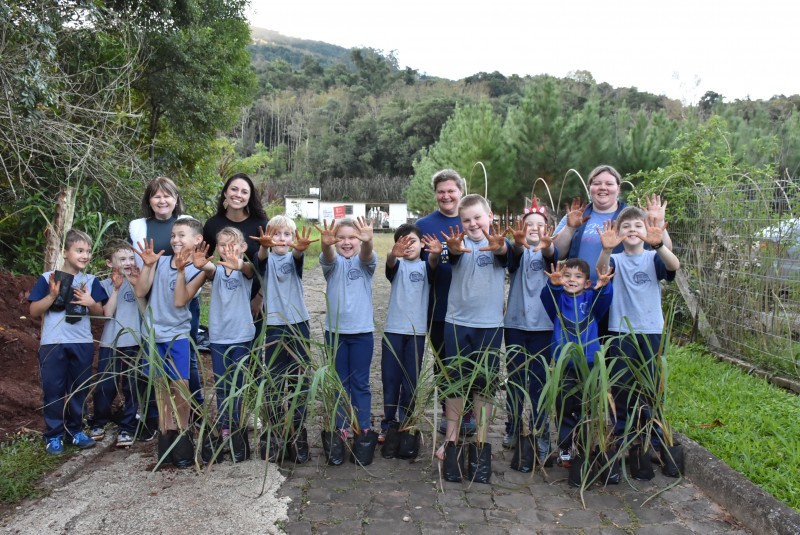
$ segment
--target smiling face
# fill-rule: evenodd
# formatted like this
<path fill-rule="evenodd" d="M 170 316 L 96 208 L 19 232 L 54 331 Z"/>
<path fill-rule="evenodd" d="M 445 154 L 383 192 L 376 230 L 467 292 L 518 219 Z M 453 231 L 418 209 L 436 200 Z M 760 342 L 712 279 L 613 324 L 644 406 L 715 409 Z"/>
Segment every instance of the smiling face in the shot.
<path fill-rule="evenodd" d="M 626 250 L 639 248 L 643 248 L 644 243 L 641 236 L 646 235 L 646 229 L 644 221 L 641 219 L 635 219 L 631 218 L 625 220 L 619 224 L 618 233 L 619 236 L 624 236 L 623 244 L 624 244 Z"/>
<path fill-rule="evenodd" d="M 526 216 L 524 221 L 526 226 L 526 238 L 528 243 L 532 245 L 537 245 L 539 242 L 541 233 L 544 233 L 546 222 L 545 217 L 541 214 L 535 212 Z"/>
<path fill-rule="evenodd" d="M 177 201 L 175 197 L 161 189 L 158 189 L 149 199 L 150 206 L 154 213 L 155 218 L 161 220 L 169 219 L 172 215 Z"/>
<path fill-rule="evenodd" d="M 106 260 L 107 267 L 117 269 L 122 273 L 126 275 L 130 275 L 133 267 L 135 266 L 135 254 L 133 250 L 129 249 L 119 249 L 114 252 L 110 260 Z"/>
<path fill-rule="evenodd" d="M 353 227 L 344 225 L 337 225 L 335 237 L 340 240 L 335 246 L 338 253 L 346 258 L 350 258 L 358 254 L 361 248 L 361 242 L 357 237 L 357 232 Z"/>
<path fill-rule="evenodd" d="M 281 242 L 287 245 L 281 245 L 272 247 L 272 254 L 284 255 L 288 253 L 290 249 L 288 244 L 293 242 L 295 238 L 295 232 L 290 228 L 286 226 L 284 226 L 273 229 L 272 237 L 275 242 Z"/>
<path fill-rule="evenodd" d="M 233 243 L 237 245 L 236 253 L 238 258 L 241 258 L 245 249 L 241 242 L 237 243 L 232 236 L 225 234 L 221 234 L 218 236 L 217 243 L 218 249 L 220 253 L 220 258 L 224 260 L 225 258 L 223 254 L 222 255 L 223 248 L 228 246 L 229 244 Z"/>
<path fill-rule="evenodd" d="M 453 217 L 458 214 L 458 204 L 463 194 L 454 180 L 446 180 L 437 184 L 435 191 L 436 199 L 440 211 L 444 216 Z"/>
<path fill-rule="evenodd" d="M 225 198 L 228 204 L 227 211 L 237 211 L 244 210 L 247 206 L 249 202 L 251 194 L 250 188 L 247 182 L 242 179 L 234 179 L 229 184 L 224 193 Z"/>
<path fill-rule="evenodd" d="M 562 276 L 562 284 L 565 293 L 576 296 L 580 294 L 591 286 L 592 283 L 588 276 L 579 268 L 575 267 L 566 267 Z"/>
<path fill-rule="evenodd" d="M 461 208 L 459 212 L 462 225 L 462 229 L 466 234 L 467 237 L 474 241 L 482 241 L 485 237 L 483 232 L 489 233 L 490 224 L 493 222 L 493 216 L 491 212 L 487 212 L 485 208 L 482 204 L 474 204 L 474 205 Z"/>
<path fill-rule="evenodd" d="M 202 241 L 202 235 L 196 232 L 191 226 L 180 224 L 176 222 L 173 226 L 171 233 L 170 245 L 172 246 L 174 252 L 177 253 L 185 247 L 190 247 L 193 251 L 195 246 L 199 245 Z"/>
<path fill-rule="evenodd" d="M 619 190 L 619 186 L 615 177 L 610 172 L 604 171 L 595 176 L 592 180 L 589 188 L 594 210 L 600 212 L 610 212 L 616 210 L 617 206 Z"/>
<path fill-rule="evenodd" d="M 84 241 L 79 240 L 72 243 L 64 252 L 64 264 L 61 270 L 74 275 L 85 269 L 91 258 L 91 245 Z"/>

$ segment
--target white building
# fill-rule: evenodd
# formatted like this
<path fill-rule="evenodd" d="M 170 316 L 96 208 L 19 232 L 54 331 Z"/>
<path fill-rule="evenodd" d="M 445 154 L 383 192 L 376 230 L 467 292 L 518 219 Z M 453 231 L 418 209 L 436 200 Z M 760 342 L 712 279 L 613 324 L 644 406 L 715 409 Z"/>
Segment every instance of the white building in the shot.
<path fill-rule="evenodd" d="M 316 221 L 346 218 L 366 217 L 374 218 L 376 228 L 389 228 L 394 229 L 407 222 L 410 215 L 406 203 L 327 201 L 321 201 L 317 196 L 286 196 L 285 201 L 285 212 L 287 216 L 294 218 L 302 218 L 312 221 Z"/>

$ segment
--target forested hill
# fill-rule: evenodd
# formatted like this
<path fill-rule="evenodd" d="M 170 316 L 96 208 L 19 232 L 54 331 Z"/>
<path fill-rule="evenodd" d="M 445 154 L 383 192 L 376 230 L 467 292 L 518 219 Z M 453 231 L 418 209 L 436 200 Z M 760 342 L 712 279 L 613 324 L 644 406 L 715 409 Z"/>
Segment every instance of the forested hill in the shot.
<path fill-rule="evenodd" d="M 256 68 L 261 64 L 280 59 L 285 61 L 295 68 L 301 68 L 306 56 L 318 60 L 319 64 L 326 67 L 336 63 L 341 63 L 352 69 L 354 68 L 349 49 L 340 46 L 318 41 L 301 39 L 283 35 L 275 31 L 251 26 L 252 43 L 250 47 L 253 63 Z"/>

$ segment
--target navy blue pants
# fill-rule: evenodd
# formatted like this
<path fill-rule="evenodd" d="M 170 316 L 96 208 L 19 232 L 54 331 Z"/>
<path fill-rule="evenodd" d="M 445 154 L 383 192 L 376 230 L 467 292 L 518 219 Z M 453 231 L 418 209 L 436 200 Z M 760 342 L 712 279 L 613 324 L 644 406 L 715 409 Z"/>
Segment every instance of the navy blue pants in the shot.
<path fill-rule="evenodd" d="M 309 363 L 309 351 L 310 329 L 308 321 L 289 325 L 268 325 L 265 338 L 264 367 L 270 382 L 265 389 L 268 421 L 274 425 L 278 423 L 288 411 L 292 412 L 293 422 L 296 430 L 303 425 L 306 412 L 306 398 L 308 386 L 304 373 Z M 283 403 L 288 393 L 288 406 Z"/>
<path fill-rule="evenodd" d="M 241 397 L 240 393 L 247 371 L 247 365 L 240 365 L 241 361 L 251 355 L 251 340 L 237 344 L 209 344 L 216 387 L 216 402 L 219 420 L 223 429 L 237 428 L 240 421 L 241 405 Z"/>
<path fill-rule="evenodd" d="M 568 451 L 571 447 L 576 429 L 582 418 L 583 413 L 581 385 L 575 370 L 571 365 L 564 369 L 564 373 L 557 398 L 556 412 L 557 410 L 558 437 L 559 449 Z"/>
<path fill-rule="evenodd" d="M 90 385 L 94 347 L 93 343 L 74 343 L 72 344 L 51 344 L 40 346 L 38 356 L 40 378 L 43 394 L 43 410 L 45 425 L 44 439 L 49 439 L 58 436 L 63 436 L 65 432 L 72 437 L 83 430 L 83 412 Z"/>
<path fill-rule="evenodd" d="M 204 400 L 202 389 L 202 384 L 199 371 L 196 348 L 199 325 L 200 309 L 200 301 L 199 297 L 195 297 L 190 301 L 189 308 L 191 315 L 190 335 L 192 342 L 190 346 L 189 388 L 193 398 L 198 407 L 202 407 Z"/>
<path fill-rule="evenodd" d="M 447 322 L 445 329 L 445 356 L 444 360 L 446 388 L 444 395 L 448 398 L 459 397 L 470 397 L 470 394 L 477 393 L 490 398 L 499 386 L 500 359 L 500 351 L 502 344 L 502 329 L 498 327 L 492 328 L 475 328 L 458 325 Z"/>
<path fill-rule="evenodd" d="M 526 331 L 507 327 L 504 331 L 505 336 L 507 377 L 506 404 L 508 419 L 506 423 L 506 433 L 515 436 L 519 434 L 521 429 L 521 419 L 526 401 L 526 394 L 532 406 L 530 428 L 536 434 L 544 433 L 547 420 L 547 412 L 538 410 L 538 404 L 546 379 L 546 368 L 551 358 L 552 331 Z"/>
<path fill-rule="evenodd" d="M 374 344 L 373 333 L 339 334 L 326 331 L 325 336 L 326 344 L 335 350 L 335 368 L 346 393 L 350 396 L 350 401 L 355 413 L 360 431 L 366 432 L 371 427 L 371 393 L 369 383 L 369 376 Z M 336 420 L 337 428 L 344 428 L 347 424 L 345 414 L 340 411 L 337 415 Z"/>
<path fill-rule="evenodd" d="M 415 335 L 388 333 L 384 333 L 382 341 L 381 373 L 383 389 L 384 407 L 384 417 L 381 423 L 381 429 L 386 430 L 391 422 L 396 422 L 399 414 L 399 421 L 403 422 L 414 410 L 414 398 L 418 379 L 424 353 L 425 341 L 425 335 Z"/>
<path fill-rule="evenodd" d="M 121 391 L 123 398 L 122 416 L 119 425 L 120 430 L 133 434 L 136 430 L 137 424 L 136 416 L 138 407 L 136 388 L 135 365 L 140 346 L 128 346 L 118 348 L 100 347 L 99 352 L 97 378 L 93 395 L 94 411 L 92 426 L 104 427 L 110 421 L 112 414 L 112 405 L 117 395 Z"/>

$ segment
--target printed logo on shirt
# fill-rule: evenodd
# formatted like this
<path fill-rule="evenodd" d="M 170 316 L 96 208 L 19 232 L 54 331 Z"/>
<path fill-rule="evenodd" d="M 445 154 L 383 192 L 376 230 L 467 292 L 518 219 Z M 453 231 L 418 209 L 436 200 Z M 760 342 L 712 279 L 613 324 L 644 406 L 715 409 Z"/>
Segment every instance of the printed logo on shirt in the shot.
<path fill-rule="evenodd" d="M 637 285 L 643 285 L 651 282 L 649 275 L 645 272 L 636 272 L 632 278 L 633 282 Z"/>
<path fill-rule="evenodd" d="M 363 272 L 359 269 L 357 269 L 353 268 L 355 269 L 350 269 L 348 272 L 348 279 L 351 280 L 357 280 L 365 276 L 364 275 Z"/>
<path fill-rule="evenodd" d="M 284 263 L 280 268 L 280 272 L 285 275 L 291 274 L 294 268 L 293 267 L 290 263 Z"/>
<path fill-rule="evenodd" d="M 412 282 L 423 282 L 425 277 L 423 272 L 417 271 L 413 271 L 409 273 L 409 280 Z"/>
<path fill-rule="evenodd" d="M 241 283 L 242 282 L 238 279 L 234 278 L 231 278 L 224 281 L 224 285 L 227 290 L 229 290 L 234 291 L 240 287 Z"/>
<path fill-rule="evenodd" d="M 174 279 L 170 281 L 169 287 L 172 292 L 176 291 L 175 290 L 176 284 L 177 281 Z"/>
<path fill-rule="evenodd" d="M 542 259 L 540 258 L 535 258 L 537 259 L 533 259 L 530 263 L 530 270 L 533 271 L 543 271 L 544 267 L 544 263 Z"/>
<path fill-rule="evenodd" d="M 485 267 L 493 264 L 492 254 L 481 254 L 477 256 L 476 262 L 479 267 Z"/>
<path fill-rule="evenodd" d="M 590 310 L 589 305 L 587 302 L 581 302 L 579 306 L 580 314 L 584 315 L 588 314 L 589 310 Z"/>
<path fill-rule="evenodd" d="M 449 257 L 447 243 L 445 242 L 441 242 L 442 248 L 443 249 L 441 253 L 440 252 L 439 264 L 448 264 L 448 259 Z"/>
<path fill-rule="evenodd" d="M 123 298 L 125 302 L 127 302 L 131 303 L 136 302 L 136 299 L 133 291 L 128 290 L 123 294 Z"/>

